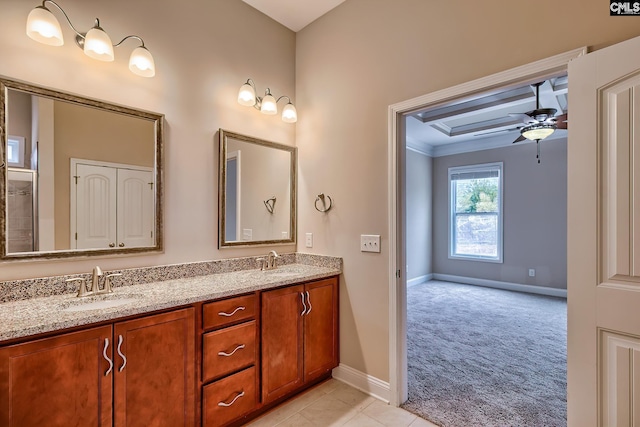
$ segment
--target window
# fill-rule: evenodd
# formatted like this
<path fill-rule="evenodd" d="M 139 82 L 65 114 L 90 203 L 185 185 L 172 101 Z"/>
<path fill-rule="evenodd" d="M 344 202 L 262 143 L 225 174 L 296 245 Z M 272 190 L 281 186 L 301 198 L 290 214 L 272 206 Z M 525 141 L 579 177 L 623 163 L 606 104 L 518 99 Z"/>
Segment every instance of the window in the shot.
<path fill-rule="evenodd" d="M 7 141 L 7 162 L 9 166 L 20 167 L 24 167 L 25 137 L 15 136 L 8 136 Z"/>
<path fill-rule="evenodd" d="M 493 163 L 469 166 L 448 168 L 450 195 L 450 228 L 449 258 L 494 262 L 502 262 L 502 163 Z"/>

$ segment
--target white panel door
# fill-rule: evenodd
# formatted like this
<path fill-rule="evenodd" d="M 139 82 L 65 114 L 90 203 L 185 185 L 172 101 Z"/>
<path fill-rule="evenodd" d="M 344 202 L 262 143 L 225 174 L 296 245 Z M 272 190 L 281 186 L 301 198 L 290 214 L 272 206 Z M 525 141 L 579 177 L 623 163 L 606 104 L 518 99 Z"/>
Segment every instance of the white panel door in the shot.
<path fill-rule="evenodd" d="M 79 249 L 104 248 L 114 247 L 116 240 L 116 212 L 117 174 L 114 168 L 81 164 L 76 164 L 76 176 L 77 181 L 76 190 L 76 228 L 75 247 Z"/>
<path fill-rule="evenodd" d="M 640 54 L 640 37 L 586 55 L 569 63 L 569 89 L 568 228 L 568 423 L 570 427 L 605 426 L 640 426 Z"/>
<path fill-rule="evenodd" d="M 118 169 L 117 214 L 117 235 L 118 247 L 146 247 L 154 245 L 154 238 L 153 234 L 155 221 L 154 214 L 154 204 L 153 171 L 147 171 L 124 169 Z"/>

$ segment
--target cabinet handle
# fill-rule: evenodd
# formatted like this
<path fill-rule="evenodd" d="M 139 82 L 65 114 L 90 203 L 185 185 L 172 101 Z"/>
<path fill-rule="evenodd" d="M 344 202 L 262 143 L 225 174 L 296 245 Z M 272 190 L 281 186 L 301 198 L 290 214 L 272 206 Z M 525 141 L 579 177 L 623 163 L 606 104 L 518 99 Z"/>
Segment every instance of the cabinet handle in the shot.
<path fill-rule="evenodd" d="M 121 247 L 125 247 L 125 244 L 123 243 L 121 243 L 117 246 Z"/>
<path fill-rule="evenodd" d="M 307 315 L 311 312 L 312 308 L 312 306 L 310 300 L 310 296 L 309 291 L 306 291 L 307 301 L 309 307 L 307 312 L 304 314 Z"/>
<path fill-rule="evenodd" d="M 303 306 L 303 310 L 301 314 L 299 315 L 301 316 L 305 315 L 306 311 L 307 311 L 307 307 L 305 303 L 305 296 L 303 292 L 300 292 L 300 294 Z"/>
<path fill-rule="evenodd" d="M 120 373 L 124 369 L 127 363 L 127 360 L 125 356 L 121 351 L 121 347 L 123 342 L 123 338 L 121 334 L 120 336 L 119 334 L 117 351 L 120 356 L 123 360 L 123 364 L 122 365 L 118 370 Z"/>
<path fill-rule="evenodd" d="M 226 403 L 222 401 L 218 403 L 218 406 L 225 407 L 229 407 L 233 405 L 236 401 L 236 400 L 245 395 L 245 393 L 246 392 L 242 391 L 238 393 L 230 403 Z"/>
<path fill-rule="evenodd" d="M 244 344 L 240 344 L 242 345 L 238 345 L 231 353 L 226 353 L 222 351 L 218 352 L 219 357 L 220 356 L 229 357 L 233 355 L 237 351 L 245 348 L 245 346 Z"/>
<path fill-rule="evenodd" d="M 115 243 L 109 243 L 109 247 L 113 248 L 114 246 L 115 248 Z"/>
<path fill-rule="evenodd" d="M 241 311 L 247 309 L 243 306 L 240 306 L 238 307 L 230 313 L 220 312 L 218 314 L 219 316 L 230 317 L 236 314 L 236 312 Z"/>
<path fill-rule="evenodd" d="M 107 351 L 109 344 L 109 339 L 105 337 L 105 342 L 103 352 L 103 356 L 108 363 L 109 363 L 109 367 L 107 371 L 105 372 L 105 376 L 108 376 L 111 371 L 112 371 L 113 367 L 113 363 L 111 359 L 107 356 Z"/>

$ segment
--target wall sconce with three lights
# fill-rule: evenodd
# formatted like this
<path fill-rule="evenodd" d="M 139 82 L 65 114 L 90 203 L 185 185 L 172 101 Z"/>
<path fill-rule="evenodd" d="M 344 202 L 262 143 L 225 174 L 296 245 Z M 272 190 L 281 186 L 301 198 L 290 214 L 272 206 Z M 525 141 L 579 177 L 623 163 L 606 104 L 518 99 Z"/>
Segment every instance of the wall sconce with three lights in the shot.
<path fill-rule="evenodd" d="M 152 55 L 147 49 L 142 38 L 135 35 L 128 35 L 119 42 L 113 45 L 110 36 L 100 27 L 100 23 L 97 17 L 93 27 L 85 33 L 81 33 L 74 27 L 65 11 L 53 0 L 44 0 L 41 5 L 34 8 L 28 15 L 26 30 L 28 36 L 34 40 L 47 45 L 60 46 L 64 44 L 62 32 L 59 22 L 50 10 L 45 6 L 47 2 L 61 11 L 72 30 L 76 33 L 75 39 L 76 43 L 84 52 L 88 56 L 97 60 L 109 62 L 114 60 L 114 48 L 121 46 L 128 39 L 137 39 L 141 44 L 133 50 L 129 62 L 129 68 L 133 73 L 143 77 L 153 77 L 155 73 L 155 65 Z"/>
<path fill-rule="evenodd" d="M 254 107 L 264 114 L 271 115 L 277 114 L 277 104 L 281 99 L 286 98 L 288 102 L 283 109 L 282 114 L 282 120 L 287 123 L 295 123 L 297 120 L 297 112 L 295 107 L 288 96 L 281 96 L 276 99 L 271 93 L 269 88 L 266 89 L 263 97 L 256 96 L 256 90 L 255 83 L 249 78 L 246 83 L 241 86 L 238 95 L 238 103 L 244 106 Z"/>

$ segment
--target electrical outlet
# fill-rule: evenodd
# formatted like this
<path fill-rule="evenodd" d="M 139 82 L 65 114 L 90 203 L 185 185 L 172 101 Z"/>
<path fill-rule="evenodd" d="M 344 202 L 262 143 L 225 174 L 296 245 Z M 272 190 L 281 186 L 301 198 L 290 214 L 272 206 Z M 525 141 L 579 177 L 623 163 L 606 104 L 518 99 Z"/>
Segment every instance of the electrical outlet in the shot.
<path fill-rule="evenodd" d="M 242 239 L 246 241 L 251 240 L 252 240 L 252 229 L 243 229 L 242 232 Z"/>
<path fill-rule="evenodd" d="M 529 269 L 528 272 L 529 277 L 535 277 L 535 269 Z"/>
<path fill-rule="evenodd" d="M 380 245 L 380 235 L 361 235 L 361 240 L 360 244 L 361 252 L 374 252 L 379 253 L 381 252 Z"/>
<path fill-rule="evenodd" d="M 281 238 L 284 239 L 288 239 L 288 232 L 286 231 L 282 231 L 281 234 Z"/>
<path fill-rule="evenodd" d="M 313 234 L 311 233 L 306 233 L 305 238 L 305 247 L 310 248 L 314 247 L 313 246 Z"/>

